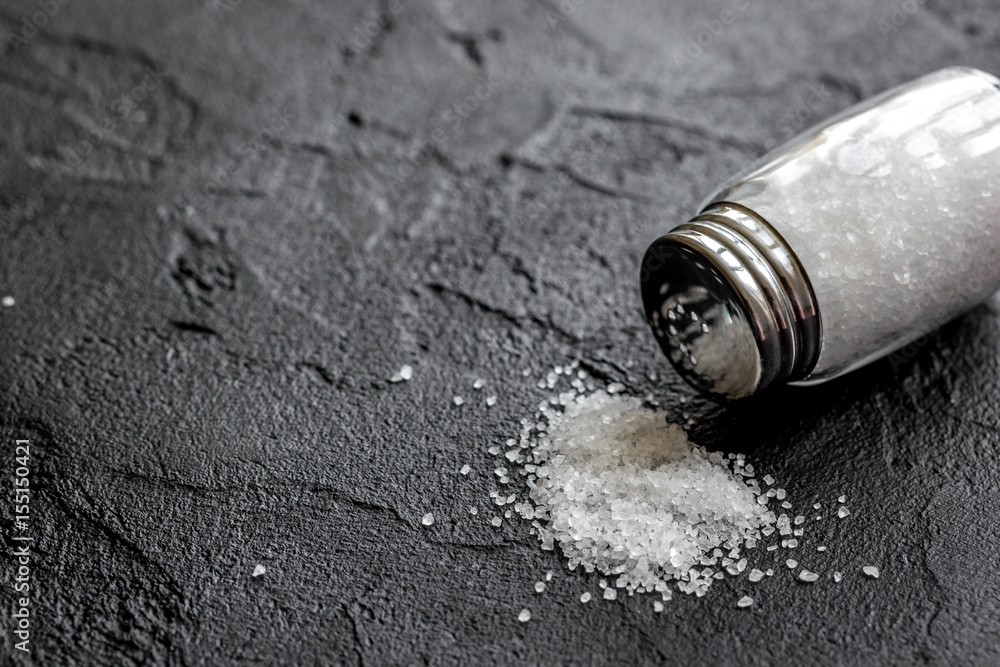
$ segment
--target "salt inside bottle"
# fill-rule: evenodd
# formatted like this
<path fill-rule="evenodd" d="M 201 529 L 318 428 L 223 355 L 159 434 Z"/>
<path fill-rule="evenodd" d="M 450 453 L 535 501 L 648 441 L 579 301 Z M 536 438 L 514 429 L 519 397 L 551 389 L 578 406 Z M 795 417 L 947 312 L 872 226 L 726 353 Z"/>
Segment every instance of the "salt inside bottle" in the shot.
<path fill-rule="evenodd" d="M 694 387 L 716 398 L 739 399 L 780 383 L 809 384 L 825 382 L 891 353 L 986 299 L 1000 287 L 1000 79 L 971 68 L 949 68 L 925 76 L 871 98 L 802 133 L 717 189 L 706 200 L 697 216 L 653 242 L 643 258 L 640 279 L 646 317 L 660 345 L 678 372 Z"/>

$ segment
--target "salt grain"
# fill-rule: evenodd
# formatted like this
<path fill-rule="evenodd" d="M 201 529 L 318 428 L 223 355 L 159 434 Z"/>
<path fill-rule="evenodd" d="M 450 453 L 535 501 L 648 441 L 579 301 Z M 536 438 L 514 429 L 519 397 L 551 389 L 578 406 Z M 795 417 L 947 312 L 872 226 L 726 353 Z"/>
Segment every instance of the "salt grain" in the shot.
<path fill-rule="evenodd" d="M 478 513 L 478 509 L 475 507 L 470 507 L 470 514 L 473 515 L 477 515 Z"/>
<path fill-rule="evenodd" d="M 737 607 L 742 608 L 750 607 L 754 602 L 753 598 L 749 596 L 744 596 L 737 601 Z"/>
<path fill-rule="evenodd" d="M 252 575 L 253 577 L 257 577 L 262 575 L 266 573 L 266 567 L 262 564 L 257 564 L 254 569 Z"/>
<path fill-rule="evenodd" d="M 606 600 L 615 600 L 617 596 L 617 591 L 613 588 L 609 587 L 605 589 L 604 588 L 603 597 Z"/>
<path fill-rule="evenodd" d="M 664 606 L 662 602 L 658 601 L 654 601 L 653 608 L 654 608 L 654 612 L 659 613 L 663 611 L 664 610 Z"/>
<path fill-rule="evenodd" d="M 839 501 L 837 502 L 842 504 L 846 502 L 846 495 L 842 495 L 837 499 Z"/>
<path fill-rule="evenodd" d="M 482 388 L 483 387 L 485 383 L 483 379 L 477 378 L 473 383 L 473 388 L 478 390 Z"/>
<path fill-rule="evenodd" d="M 580 600 L 583 604 L 584 603 L 588 602 L 591 598 L 592 597 L 590 592 L 585 592 L 581 595 Z"/>
<path fill-rule="evenodd" d="M 496 527 L 498 527 L 502 525 L 502 519 L 499 517 L 493 517 L 491 520 L 491 524 Z"/>
<path fill-rule="evenodd" d="M 519 621 L 523 623 L 531 620 L 531 612 L 527 609 L 522 609 L 517 617 Z"/>
<path fill-rule="evenodd" d="M 460 469 L 460 474 L 464 475 L 468 475 L 471 470 L 471 467 L 467 464 Z"/>
<path fill-rule="evenodd" d="M 413 368 L 409 365 L 403 365 L 398 372 L 389 379 L 390 382 L 395 383 L 412 380 L 413 374 Z"/>
<path fill-rule="evenodd" d="M 749 577 L 750 582 L 758 582 L 762 580 L 766 573 L 758 569 L 755 568 L 750 571 Z"/>
<path fill-rule="evenodd" d="M 454 396 L 453 398 L 453 402 L 455 406 L 459 406 L 463 405 L 465 401 L 463 397 L 459 396 Z"/>
<path fill-rule="evenodd" d="M 786 559 L 786 565 L 789 569 L 793 569 L 797 567 L 798 563 L 796 560 L 792 559 L 788 559 L 787 561 Z"/>
<path fill-rule="evenodd" d="M 842 580 L 842 576 L 840 572 L 835 572 L 834 571 L 833 576 L 834 581 L 838 583 Z"/>
<path fill-rule="evenodd" d="M 425 526 L 431 526 L 434 522 L 434 517 L 432 513 L 428 513 L 422 516 L 421 523 Z"/>
<path fill-rule="evenodd" d="M 863 573 L 868 576 L 875 579 L 879 578 L 880 574 L 878 568 L 874 566 L 864 566 L 862 569 Z"/>
<path fill-rule="evenodd" d="M 807 583 L 811 583 L 816 581 L 819 577 L 818 573 L 811 572 L 804 569 L 799 573 L 798 578 L 799 580 Z"/>
<path fill-rule="evenodd" d="M 843 518 L 847 517 L 850 513 L 849 509 L 845 507 L 840 507 L 837 514 L 838 518 Z"/>
<path fill-rule="evenodd" d="M 3 297 L 0 301 L 0 305 L 7 308 L 13 307 L 15 305 L 15 301 L 14 297 L 8 295 Z"/>
<path fill-rule="evenodd" d="M 541 593 L 544 592 L 545 588 L 546 587 L 544 582 L 539 581 L 535 584 L 534 588 L 537 593 Z"/>

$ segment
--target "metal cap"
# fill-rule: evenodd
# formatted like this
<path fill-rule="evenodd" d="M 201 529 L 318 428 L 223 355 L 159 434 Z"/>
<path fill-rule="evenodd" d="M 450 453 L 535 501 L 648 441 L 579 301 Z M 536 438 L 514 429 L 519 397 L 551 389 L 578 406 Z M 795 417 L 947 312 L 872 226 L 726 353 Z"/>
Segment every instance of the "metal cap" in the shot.
<path fill-rule="evenodd" d="M 808 278 L 790 248 L 772 227 L 750 210 L 731 203 L 715 203 L 691 220 L 653 242 L 642 261 L 641 284 L 646 316 L 664 352 L 678 372 L 695 388 L 715 398 L 736 399 L 750 396 L 775 383 L 799 380 L 808 375 L 819 357 L 821 331 L 819 314 Z"/>

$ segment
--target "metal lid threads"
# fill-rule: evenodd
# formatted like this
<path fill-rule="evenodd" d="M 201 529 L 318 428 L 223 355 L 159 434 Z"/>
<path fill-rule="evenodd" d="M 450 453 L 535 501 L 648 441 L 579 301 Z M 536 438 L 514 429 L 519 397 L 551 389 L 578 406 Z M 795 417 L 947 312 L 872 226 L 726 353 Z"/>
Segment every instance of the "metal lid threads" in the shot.
<path fill-rule="evenodd" d="M 680 374 L 694 387 L 717 398 L 735 399 L 753 395 L 775 382 L 788 382 L 805 378 L 816 364 L 821 346 L 820 316 L 809 281 L 797 258 L 779 234 L 764 220 L 746 207 L 719 201 L 707 207 L 699 215 L 653 242 L 644 256 L 640 279 L 646 316 L 663 351 Z"/>

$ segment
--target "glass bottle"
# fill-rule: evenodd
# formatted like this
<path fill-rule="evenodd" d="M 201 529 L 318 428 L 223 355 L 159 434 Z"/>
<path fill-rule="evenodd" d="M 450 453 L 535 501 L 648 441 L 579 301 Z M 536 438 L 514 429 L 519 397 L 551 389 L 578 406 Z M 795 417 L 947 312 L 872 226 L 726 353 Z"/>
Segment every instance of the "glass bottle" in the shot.
<path fill-rule="evenodd" d="M 735 399 L 753 395 L 776 383 L 815 384 L 835 378 L 896 350 L 974 306 L 1000 288 L 1000 79 L 978 70 L 955 67 L 932 73 L 858 104 L 800 134 L 718 188 L 705 201 L 698 215 L 653 242 L 642 260 L 640 282 L 647 319 L 670 362 L 691 385 L 716 398 Z"/>

